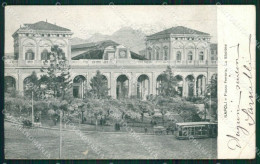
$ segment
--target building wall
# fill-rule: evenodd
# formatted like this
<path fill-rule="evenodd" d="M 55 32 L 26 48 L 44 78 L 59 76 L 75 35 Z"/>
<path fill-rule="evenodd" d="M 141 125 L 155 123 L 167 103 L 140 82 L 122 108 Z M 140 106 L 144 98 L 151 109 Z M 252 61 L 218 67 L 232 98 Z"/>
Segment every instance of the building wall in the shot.
<path fill-rule="evenodd" d="M 163 38 L 155 38 L 149 39 L 148 37 L 146 44 L 146 58 L 152 60 L 158 60 L 156 57 L 158 49 L 159 51 L 160 56 L 164 56 L 164 50 L 167 49 L 168 56 L 169 56 L 167 60 L 174 61 L 176 61 L 176 55 L 178 51 L 181 53 L 182 57 L 180 62 L 182 63 L 187 61 L 188 57 L 188 53 L 191 51 L 193 56 L 193 60 L 192 63 L 203 62 L 210 62 L 210 42 L 209 37 L 201 36 L 202 37 L 191 38 L 191 36 L 181 37 L 173 35 L 171 35 L 171 36 Z M 200 51 L 204 53 L 204 61 L 200 61 L 199 59 L 199 55 Z M 152 52 L 152 59 L 150 59 L 150 55 L 149 52 Z M 164 58 L 160 57 L 159 60 L 164 60 Z"/>
<path fill-rule="evenodd" d="M 137 80 L 139 76 L 143 75 L 147 75 L 149 79 L 149 88 L 150 94 L 156 95 L 156 85 L 158 76 L 163 73 L 166 69 L 168 65 L 167 63 L 161 64 L 145 64 L 147 65 L 127 64 L 129 65 L 119 63 L 115 64 L 108 64 L 110 63 L 102 64 L 103 63 L 96 65 L 79 65 L 72 64 L 71 71 L 71 79 L 73 80 L 76 76 L 81 75 L 85 77 L 86 79 L 87 86 L 90 87 L 90 79 L 95 75 L 97 70 L 100 70 L 103 75 L 107 78 L 108 82 L 108 87 L 110 88 L 109 93 L 113 98 L 116 98 L 116 88 L 117 78 L 121 75 L 126 75 L 129 81 L 129 96 L 137 96 Z M 175 76 L 180 75 L 183 79 L 183 91 L 185 91 L 187 87 L 185 82 L 186 77 L 190 75 L 194 78 L 195 82 L 196 82 L 199 75 L 205 76 L 206 80 L 205 87 L 209 82 L 212 76 L 218 72 L 216 66 L 181 66 L 171 65 L 172 70 Z M 32 71 L 35 71 L 40 78 L 41 73 L 40 70 L 41 67 L 37 67 L 31 68 L 25 67 L 17 69 L 17 67 L 6 67 L 5 72 L 5 76 L 10 76 L 15 78 L 16 82 L 16 87 L 19 91 L 23 91 L 23 83 L 25 78 L 31 75 Z M 187 93 L 184 92 L 182 96 L 188 97 Z"/>
<path fill-rule="evenodd" d="M 109 93 L 113 98 L 117 98 L 117 80 L 120 75 L 124 75 L 128 78 L 129 88 L 128 97 L 137 95 L 138 78 L 142 75 L 146 75 L 148 78 L 148 82 L 145 82 L 146 90 L 145 88 L 146 94 L 151 94 L 155 95 L 157 91 L 156 87 L 159 85 L 157 81 L 158 76 L 166 70 L 167 66 L 170 66 L 175 76 L 179 75 L 182 79 L 182 96 L 187 97 L 189 92 L 190 82 L 188 82 L 187 77 L 191 78 L 194 85 L 194 91 L 193 95 L 198 96 L 197 89 L 202 84 L 204 89 L 209 82 L 212 76 L 217 73 L 217 61 L 211 61 L 209 56 L 210 52 L 210 43 L 208 37 L 206 40 L 200 39 L 191 40 L 189 37 L 185 38 L 177 38 L 172 36 L 167 38 L 153 39 L 147 40 L 146 47 L 146 57 L 149 58 L 149 52 L 151 49 L 152 55 L 151 60 L 139 60 L 131 59 L 130 55 L 130 51 L 120 44 L 113 52 L 115 52 L 115 58 L 108 60 L 103 59 L 99 60 L 71 60 L 71 48 L 69 40 L 70 36 L 61 34 L 57 35 L 51 34 L 41 35 L 36 33 L 34 34 L 17 34 L 14 38 L 14 52 L 19 54 L 19 60 L 5 60 L 5 77 L 9 76 L 14 78 L 16 82 L 16 90 L 23 91 L 24 84 L 24 79 L 29 76 L 34 70 L 39 77 L 42 73 L 40 71 L 43 65 L 41 58 L 41 52 L 45 49 L 50 50 L 51 46 L 55 44 L 63 49 L 71 67 L 71 75 L 72 81 L 77 75 L 82 75 L 86 80 L 87 87 L 90 87 L 90 79 L 95 75 L 97 70 L 101 71 L 108 81 Z M 31 49 L 35 54 L 35 59 L 32 61 L 25 60 L 25 51 Z M 176 54 L 179 50 L 182 55 L 181 61 L 177 61 Z M 193 60 L 189 62 L 187 54 L 190 50 L 193 56 Z M 199 52 L 204 52 L 204 57 L 203 61 L 199 61 Z M 126 53 L 127 57 L 123 58 L 119 56 L 123 49 Z M 203 77 L 206 82 L 198 79 L 198 77 Z M 108 48 L 105 51 L 105 53 L 112 51 Z M 163 58 L 165 53 L 167 53 L 167 58 Z M 157 60 L 157 54 L 159 54 L 159 58 Z"/>
<path fill-rule="evenodd" d="M 65 56 L 69 59 L 71 58 L 70 54 L 71 54 L 69 39 L 71 37 L 66 35 L 64 38 L 63 34 L 56 35 L 52 34 L 41 34 L 43 35 L 37 34 L 17 34 L 14 38 L 15 43 L 14 46 L 14 52 L 19 54 L 18 63 L 19 66 L 24 66 L 28 64 L 37 63 L 41 64 L 40 63 L 42 62 L 41 58 L 41 54 L 45 49 L 49 51 L 50 51 L 52 45 L 57 45 L 62 49 L 65 54 Z M 28 50 L 32 50 L 33 51 L 35 55 L 34 60 L 25 60 L 25 54 Z"/>

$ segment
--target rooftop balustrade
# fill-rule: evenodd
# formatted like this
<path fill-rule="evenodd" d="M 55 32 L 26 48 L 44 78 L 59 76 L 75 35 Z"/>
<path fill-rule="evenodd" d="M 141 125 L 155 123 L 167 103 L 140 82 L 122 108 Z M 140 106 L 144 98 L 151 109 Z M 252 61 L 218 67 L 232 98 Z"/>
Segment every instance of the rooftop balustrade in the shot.
<path fill-rule="evenodd" d="M 133 60 L 70 60 L 69 62 L 71 66 L 85 66 L 104 65 L 148 65 L 169 65 L 188 66 L 216 66 L 217 64 L 217 60 L 212 61 L 204 60 L 174 60 L 176 61 L 168 60 L 137 60 L 131 59 Z M 7 59 L 9 60 L 5 60 L 5 67 L 11 67 L 22 66 L 24 67 L 29 66 L 27 67 L 34 66 L 40 66 L 49 65 L 51 61 L 37 60 L 11 60 Z"/>

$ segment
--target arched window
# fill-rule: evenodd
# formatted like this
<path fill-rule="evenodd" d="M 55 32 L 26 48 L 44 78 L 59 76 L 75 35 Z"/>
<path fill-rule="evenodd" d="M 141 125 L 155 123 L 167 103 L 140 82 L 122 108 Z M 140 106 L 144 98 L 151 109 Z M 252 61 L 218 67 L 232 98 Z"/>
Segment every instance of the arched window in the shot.
<path fill-rule="evenodd" d="M 168 47 L 164 47 L 164 60 L 168 60 Z"/>
<path fill-rule="evenodd" d="M 181 57 L 181 52 L 179 50 L 176 54 L 176 59 L 177 61 L 181 61 L 182 60 Z"/>
<path fill-rule="evenodd" d="M 35 54 L 34 56 L 34 52 L 30 49 L 26 51 L 25 56 L 25 60 L 34 60 Z"/>
<path fill-rule="evenodd" d="M 41 60 L 49 60 L 50 59 L 48 54 L 48 50 L 46 49 L 44 49 L 41 54 Z"/>
<path fill-rule="evenodd" d="M 202 50 L 199 54 L 199 59 L 200 61 L 204 61 L 204 52 Z"/>
<path fill-rule="evenodd" d="M 187 57 L 188 55 L 188 60 L 191 61 L 193 60 L 193 56 L 192 51 L 189 51 Z"/>

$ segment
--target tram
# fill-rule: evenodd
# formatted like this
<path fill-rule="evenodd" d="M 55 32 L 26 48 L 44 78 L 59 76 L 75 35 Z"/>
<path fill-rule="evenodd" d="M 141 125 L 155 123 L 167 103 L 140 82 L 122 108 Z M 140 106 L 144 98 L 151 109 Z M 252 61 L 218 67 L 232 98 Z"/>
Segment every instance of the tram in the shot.
<path fill-rule="evenodd" d="M 186 139 L 203 138 L 211 138 L 217 137 L 217 123 L 209 122 L 184 122 L 182 123 L 176 123 L 176 128 L 175 135 L 177 139 Z"/>

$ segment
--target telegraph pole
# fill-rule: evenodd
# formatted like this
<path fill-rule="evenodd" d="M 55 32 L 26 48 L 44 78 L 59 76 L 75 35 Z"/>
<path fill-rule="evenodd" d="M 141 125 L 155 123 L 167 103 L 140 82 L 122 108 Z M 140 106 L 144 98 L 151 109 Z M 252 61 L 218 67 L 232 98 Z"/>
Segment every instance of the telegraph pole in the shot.
<path fill-rule="evenodd" d="M 60 109 L 60 142 L 59 155 L 60 160 L 62 156 L 62 112 Z"/>
<path fill-rule="evenodd" d="M 209 113 L 211 113 L 211 91 L 210 94 L 210 102 Z"/>
<path fill-rule="evenodd" d="M 209 99 L 209 111 L 207 112 L 211 112 L 211 92 L 208 93 Z M 206 121 L 206 107 L 205 109 L 205 115 L 204 116 Z"/>
<path fill-rule="evenodd" d="M 32 125 L 34 122 L 34 110 L 33 105 L 34 107 L 33 102 L 33 97 L 34 95 L 32 90 Z"/>

